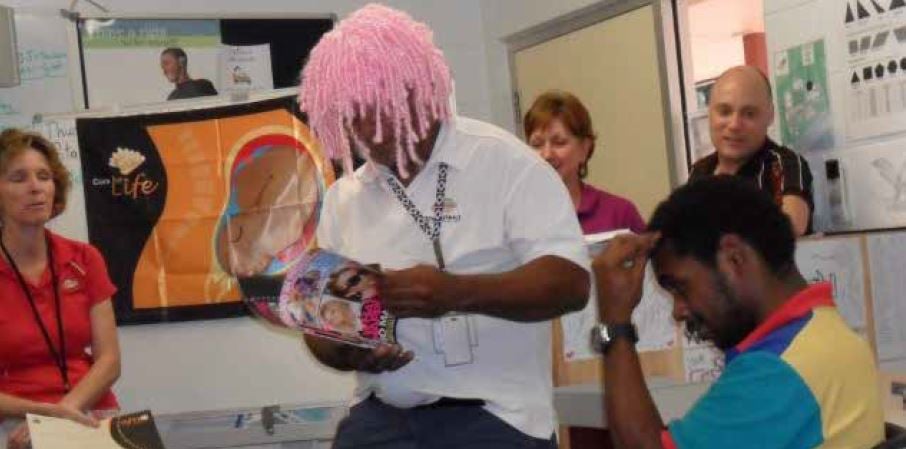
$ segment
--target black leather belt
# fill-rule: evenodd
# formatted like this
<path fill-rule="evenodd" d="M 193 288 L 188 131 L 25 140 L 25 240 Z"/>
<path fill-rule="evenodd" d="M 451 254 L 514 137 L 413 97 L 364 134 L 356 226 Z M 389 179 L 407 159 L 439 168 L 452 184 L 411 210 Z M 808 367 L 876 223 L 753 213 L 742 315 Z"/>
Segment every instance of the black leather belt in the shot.
<path fill-rule="evenodd" d="M 441 397 L 441 398 L 434 402 L 413 407 L 412 410 L 423 410 L 456 407 L 479 407 L 483 406 L 487 403 L 483 399 L 463 398 Z M 383 403 L 373 392 L 368 399 L 370 399 Z"/>
<path fill-rule="evenodd" d="M 440 399 L 432 403 L 416 406 L 415 409 L 431 409 L 453 407 L 480 407 L 486 404 L 485 400 L 468 398 L 461 398 L 441 397 Z"/>

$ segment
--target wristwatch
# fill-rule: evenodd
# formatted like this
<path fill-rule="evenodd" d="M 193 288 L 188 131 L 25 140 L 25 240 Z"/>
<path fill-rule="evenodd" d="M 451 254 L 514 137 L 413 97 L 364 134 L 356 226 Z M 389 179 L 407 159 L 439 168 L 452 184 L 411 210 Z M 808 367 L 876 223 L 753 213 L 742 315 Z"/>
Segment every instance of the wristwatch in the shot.
<path fill-rule="evenodd" d="M 591 344 L 593 349 L 599 353 L 605 354 L 613 342 L 621 338 L 627 338 L 634 344 L 638 342 L 638 336 L 636 328 L 632 323 L 625 323 L 611 324 L 599 323 L 592 328 L 591 337 Z"/>

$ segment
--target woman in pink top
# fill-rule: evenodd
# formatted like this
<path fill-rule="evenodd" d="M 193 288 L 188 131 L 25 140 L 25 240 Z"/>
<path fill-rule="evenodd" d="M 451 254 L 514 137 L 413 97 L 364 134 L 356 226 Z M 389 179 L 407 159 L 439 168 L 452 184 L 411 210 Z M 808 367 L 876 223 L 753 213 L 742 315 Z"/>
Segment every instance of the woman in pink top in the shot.
<path fill-rule="evenodd" d="M 593 154 L 596 136 L 593 130 L 589 113 L 583 104 L 571 93 L 560 91 L 548 91 L 537 98 L 524 118 L 524 129 L 529 145 L 537 150 L 540 156 L 553 166 L 565 183 L 576 209 L 583 232 L 589 234 L 618 229 L 629 229 L 637 233 L 644 231 L 645 223 L 634 204 L 628 200 L 596 188 L 583 182 L 588 172 L 588 161 Z"/>

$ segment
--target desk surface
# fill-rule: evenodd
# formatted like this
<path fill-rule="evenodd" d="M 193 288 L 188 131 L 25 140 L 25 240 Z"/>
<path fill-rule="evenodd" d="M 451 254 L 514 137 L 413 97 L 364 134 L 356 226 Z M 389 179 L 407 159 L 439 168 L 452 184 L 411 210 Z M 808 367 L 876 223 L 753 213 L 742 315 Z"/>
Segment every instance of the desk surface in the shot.
<path fill-rule="evenodd" d="M 604 393 L 603 386 L 597 383 L 557 387 L 554 391 L 554 404 L 561 424 L 567 426 L 599 428 L 606 428 L 607 424 L 603 398 Z M 682 417 L 710 386 L 710 383 L 680 383 L 666 378 L 654 377 L 647 380 L 649 389 L 656 406 L 665 422 Z"/>
<path fill-rule="evenodd" d="M 556 387 L 554 391 L 554 404 L 561 424 L 567 426 L 599 428 L 607 428 L 607 421 L 604 403 L 604 390 L 600 382 L 567 386 Z M 681 383 L 666 378 L 654 377 L 648 379 L 647 383 L 653 400 L 665 423 L 683 416 L 708 389 L 712 383 Z M 906 372 L 902 361 L 881 364 L 880 385 L 886 420 L 906 427 L 906 398 L 892 396 L 890 392 L 891 381 L 906 382 Z"/>

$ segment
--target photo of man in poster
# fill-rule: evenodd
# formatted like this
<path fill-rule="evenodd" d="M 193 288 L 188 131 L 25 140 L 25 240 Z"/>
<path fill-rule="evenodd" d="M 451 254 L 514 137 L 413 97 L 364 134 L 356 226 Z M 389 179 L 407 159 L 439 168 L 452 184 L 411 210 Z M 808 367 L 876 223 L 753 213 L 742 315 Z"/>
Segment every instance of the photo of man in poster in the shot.
<path fill-rule="evenodd" d="M 163 50 L 160 56 L 160 64 L 164 75 L 175 87 L 173 91 L 168 95 L 167 100 L 175 100 L 217 95 L 218 93 L 211 81 L 201 78 L 197 79 L 193 79 L 189 76 L 188 69 L 188 57 L 186 53 L 182 48 L 176 47 L 171 47 Z"/>

